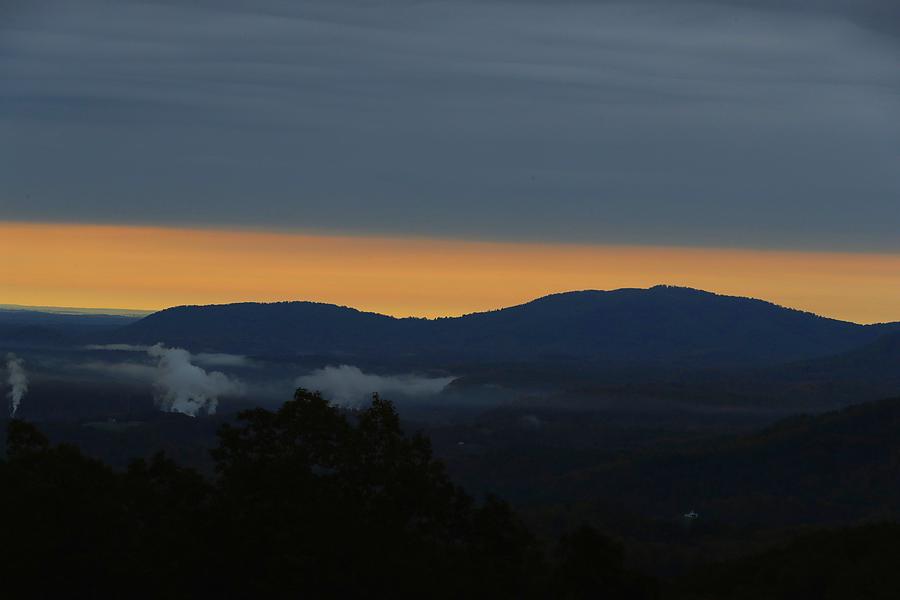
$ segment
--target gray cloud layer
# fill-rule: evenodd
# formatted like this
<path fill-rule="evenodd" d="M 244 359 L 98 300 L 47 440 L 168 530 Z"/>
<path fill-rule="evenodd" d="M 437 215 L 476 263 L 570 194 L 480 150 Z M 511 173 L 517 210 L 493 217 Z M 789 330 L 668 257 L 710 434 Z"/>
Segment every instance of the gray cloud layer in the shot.
<path fill-rule="evenodd" d="M 492 238 L 900 250 L 900 73 L 900 6 L 895 0 L 752 2 L 472 2 L 234 1 L 152 1 L 7 2 L 0 10 L 0 212 L 1 218 L 245 225 Z"/>

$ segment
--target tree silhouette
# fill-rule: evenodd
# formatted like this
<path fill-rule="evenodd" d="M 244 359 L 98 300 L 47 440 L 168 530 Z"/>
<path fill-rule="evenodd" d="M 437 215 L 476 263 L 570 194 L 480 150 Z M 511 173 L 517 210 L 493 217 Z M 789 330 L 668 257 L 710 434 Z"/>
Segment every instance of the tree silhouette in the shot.
<path fill-rule="evenodd" d="M 449 479 L 442 464 L 433 458 L 429 441 L 424 436 L 405 436 L 392 403 L 375 396 L 369 408 L 349 415 L 329 404 L 319 395 L 302 389 L 276 413 L 256 409 L 240 414 L 240 426 L 225 426 L 220 433 L 220 446 L 214 451 L 219 477 L 219 510 L 228 515 L 226 534 L 242 551 L 218 555 L 226 572 L 246 574 L 249 569 L 258 593 L 272 593 L 287 585 L 345 597 L 365 588 L 367 594 L 432 594 L 454 596 L 483 577 L 483 564 L 504 564 L 504 588 L 508 595 L 516 595 L 530 575 L 521 547 L 487 542 L 485 538 L 502 536 L 504 530 L 525 531 L 508 509 L 498 510 L 499 500 L 480 507 Z M 521 535 L 514 540 L 521 546 L 533 545 L 532 539 Z"/>
<path fill-rule="evenodd" d="M 621 568 L 621 552 L 597 533 L 581 531 L 562 541 L 560 557 L 549 562 L 534 537 L 505 502 L 493 497 L 479 504 L 450 480 L 442 463 L 433 457 L 429 440 L 421 435 L 406 436 L 392 404 L 376 396 L 364 410 L 347 412 L 329 404 L 319 394 L 300 390 L 276 412 L 259 409 L 242 412 L 234 424 L 222 426 L 213 456 L 217 472 L 210 480 L 160 454 L 133 462 L 123 473 L 85 456 L 73 445 L 53 445 L 31 425 L 17 420 L 9 423 L 6 460 L 0 461 L 0 532 L 0 570 L 10 598 L 57 597 L 237 598 L 297 596 L 322 598 L 415 597 L 455 598 L 481 596 L 496 598 L 583 597 L 603 586 L 620 597 L 636 597 Z"/>

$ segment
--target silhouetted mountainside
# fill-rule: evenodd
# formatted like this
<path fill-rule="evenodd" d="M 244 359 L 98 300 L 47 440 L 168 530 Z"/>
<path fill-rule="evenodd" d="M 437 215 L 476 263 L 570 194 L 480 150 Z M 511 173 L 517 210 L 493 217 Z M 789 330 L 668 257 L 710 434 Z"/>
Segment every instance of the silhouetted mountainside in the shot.
<path fill-rule="evenodd" d="M 840 530 L 808 532 L 791 541 L 756 555 L 708 566 L 682 578 L 667 597 L 689 600 L 753 599 L 782 600 L 814 599 L 819 600 L 862 600 L 895 598 L 900 587 L 900 572 L 896 567 L 900 559 L 900 524 L 887 522 Z"/>
<path fill-rule="evenodd" d="M 535 495 L 554 496 L 541 498 L 540 502 L 593 498 L 600 503 L 613 502 L 648 517 L 670 520 L 691 509 L 696 510 L 704 521 L 735 526 L 774 528 L 804 524 L 845 523 L 864 519 L 900 518 L 900 398 L 862 404 L 816 416 L 794 416 L 756 434 L 711 440 L 593 467 L 574 470 L 545 483 Z"/>
<path fill-rule="evenodd" d="M 842 354 L 785 366 L 784 373 L 789 376 L 795 378 L 803 374 L 812 377 L 820 377 L 828 376 L 834 379 L 855 379 L 865 376 L 882 376 L 888 371 L 892 370 L 900 382 L 900 332 L 891 332 L 883 335 L 871 343 Z"/>
<path fill-rule="evenodd" d="M 890 332 L 882 335 L 873 342 L 840 354 L 779 364 L 773 366 L 695 371 L 675 370 L 639 373 L 640 369 L 615 373 L 584 384 L 585 395 L 596 397 L 620 388 L 632 396 L 666 398 L 687 404 L 750 406 L 796 410 L 825 410 L 894 396 L 900 393 L 900 332 Z M 537 369 L 531 369 L 535 376 L 529 380 L 524 366 L 518 370 L 500 373 L 495 379 L 508 382 L 514 377 L 520 377 L 527 383 L 542 373 Z M 457 380 L 456 385 L 462 385 L 473 378 Z M 578 382 L 578 374 L 574 373 L 569 382 Z M 570 390 L 579 391 L 578 387 L 570 385 Z"/>
<path fill-rule="evenodd" d="M 754 299 L 724 296 L 686 288 L 659 286 L 648 289 L 572 292 L 552 295 L 518 306 L 459 317 L 430 320 L 410 318 L 400 319 L 333 305 L 304 302 L 175 307 L 150 315 L 120 332 L 116 340 L 138 343 L 162 342 L 197 349 L 210 349 L 249 354 L 326 354 L 344 356 L 437 357 L 454 361 L 595 361 L 599 363 L 675 363 L 688 366 L 770 364 L 836 354 L 870 343 L 894 325 L 865 326 L 825 318 Z"/>
<path fill-rule="evenodd" d="M 837 355 L 785 364 L 773 368 L 750 371 L 739 376 L 731 376 L 732 386 L 740 386 L 760 397 L 770 395 L 774 398 L 786 399 L 791 398 L 797 402 L 796 406 L 809 405 L 816 402 L 819 406 L 844 404 L 887 397 L 900 393 L 900 332 L 891 332 L 862 347 Z M 721 374 L 717 385 L 726 385 L 730 374 Z M 810 402 L 801 402 L 807 397 Z"/>

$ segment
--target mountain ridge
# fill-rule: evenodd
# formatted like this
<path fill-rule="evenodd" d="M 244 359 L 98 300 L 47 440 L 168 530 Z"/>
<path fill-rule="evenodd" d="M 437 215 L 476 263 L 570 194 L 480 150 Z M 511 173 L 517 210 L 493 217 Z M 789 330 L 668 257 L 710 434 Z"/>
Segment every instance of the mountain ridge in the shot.
<path fill-rule="evenodd" d="M 172 307 L 150 315 L 120 330 L 115 341 L 142 343 L 162 342 L 197 349 L 243 353 L 320 354 L 351 357 L 372 355 L 431 359 L 454 362 L 499 361 L 570 361 L 644 363 L 668 363 L 705 366 L 744 364 L 773 364 L 837 354 L 873 342 L 880 334 L 900 328 L 900 324 L 863 325 L 829 318 L 751 298 L 722 295 L 691 288 L 661 285 L 648 288 L 573 291 L 548 295 L 516 306 L 452 317 L 433 318 L 395 317 L 332 304 L 304 301 Z"/>
<path fill-rule="evenodd" d="M 657 284 L 648 288 L 632 287 L 615 288 L 610 290 L 592 289 L 570 290 L 543 295 L 521 303 L 497 308 L 469 312 L 457 315 L 449 315 L 433 317 L 397 316 L 347 305 L 309 300 L 285 300 L 268 302 L 248 301 L 225 303 L 195 304 L 185 304 L 172 306 L 145 314 L 142 318 L 180 309 L 192 309 L 231 306 L 250 306 L 303 305 L 332 307 L 346 310 L 361 314 L 384 317 L 398 321 L 437 321 L 459 319 L 480 315 L 485 315 L 547 303 L 564 298 L 571 298 L 582 295 L 602 295 L 632 292 L 648 292 L 670 290 L 687 293 L 694 293 L 710 297 L 750 301 L 800 314 L 811 316 L 830 321 L 857 325 L 861 327 L 877 327 L 887 325 L 897 325 L 900 329 L 900 321 L 871 323 L 867 324 L 830 317 L 813 312 L 784 305 L 755 297 L 724 294 L 696 288 L 666 284 Z"/>

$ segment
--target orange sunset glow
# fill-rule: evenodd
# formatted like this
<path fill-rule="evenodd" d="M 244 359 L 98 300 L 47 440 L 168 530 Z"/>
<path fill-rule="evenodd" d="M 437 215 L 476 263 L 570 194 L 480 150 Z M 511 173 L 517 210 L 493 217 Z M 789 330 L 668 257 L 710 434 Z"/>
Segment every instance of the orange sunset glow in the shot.
<path fill-rule="evenodd" d="M 153 310 L 175 305 L 257 301 L 308 300 L 336 303 L 398 316 L 456 315 L 517 304 L 546 294 L 568 290 L 646 287 L 661 283 L 695 287 L 728 294 L 756 297 L 832 317 L 866 323 L 900 319 L 900 255 L 737 250 L 729 249 L 503 243 L 373 237 L 362 237 L 149 227 L 0 223 L 0 290 L 9 304 L 124 308 Z"/>

